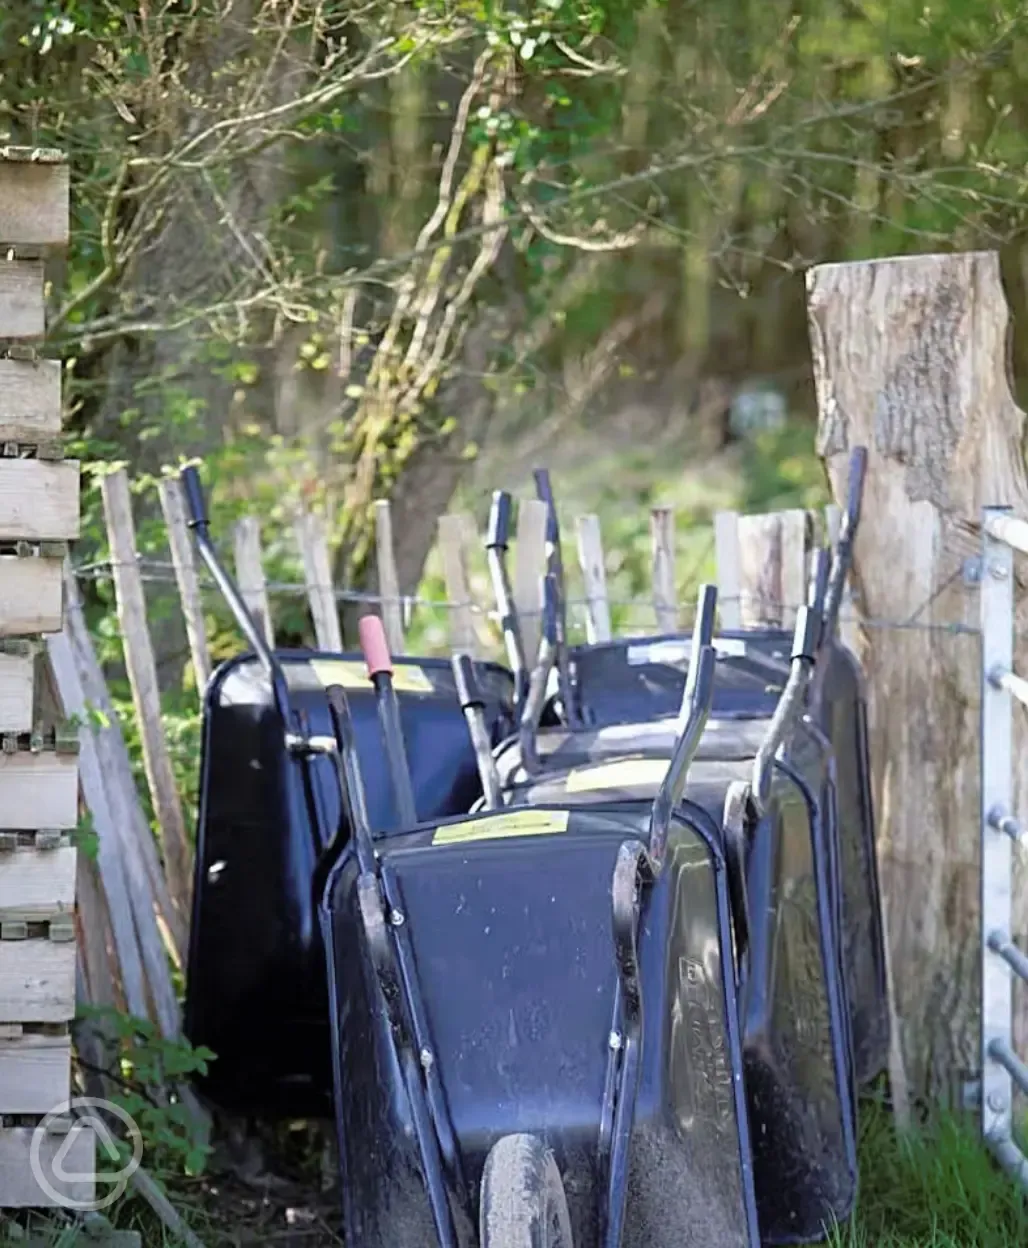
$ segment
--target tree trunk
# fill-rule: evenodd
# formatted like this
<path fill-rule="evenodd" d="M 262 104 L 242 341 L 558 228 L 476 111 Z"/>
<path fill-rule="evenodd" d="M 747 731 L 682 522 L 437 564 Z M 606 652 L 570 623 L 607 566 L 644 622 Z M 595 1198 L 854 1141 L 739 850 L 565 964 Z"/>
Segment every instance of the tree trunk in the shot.
<path fill-rule="evenodd" d="M 1005 360 L 1008 314 L 995 253 L 970 253 L 821 266 L 808 272 L 809 319 L 819 414 L 819 445 L 837 500 L 844 502 L 847 449 L 862 444 L 870 451 L 866 490 L 855 554 L 855 581 L 861 609 L 876 626 L 863 630 L 864 662 L 869 684 L 871 752 L 885 916 L 891 957 L 897 1056 L 894 1080 L 905 1076 L 910 1094 L 942 1095 L 978 1070 L 979 958 L 979 706 L 978 590 L 964 580 L 964 561 L 979 554 L 981 507 L 1005 503 L 1028 515 L 1028 494 L 1022 449 L 1025 416 L 1010 397 Z M 1025 758 L 1025 722 L 1019 717 L 1014 757 Z M 1024 771 L 1014 778 L 1020 797 L 1028 786 Z M 1020 644 L 1017 659 L 1024 671 L 1028 646 Z M 911 628 L 881 627 L 887 621 L 908 623 Z"/>

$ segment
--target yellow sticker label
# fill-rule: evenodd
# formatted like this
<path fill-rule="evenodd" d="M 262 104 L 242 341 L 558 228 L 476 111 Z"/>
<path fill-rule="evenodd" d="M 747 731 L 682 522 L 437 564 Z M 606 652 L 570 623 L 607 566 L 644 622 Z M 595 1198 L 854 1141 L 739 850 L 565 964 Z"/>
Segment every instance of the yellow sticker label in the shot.
<path fill-rule="evenodd" d="M 658 787 L 663 781 L 669 768 L 669 759 L 640 757 L 623 759 L 576 769 L 569 773 L 565 787 L 567 792 L 585 792 L 608 789 L 618 789 L 653 786 Z"/>
<path fill-rule="evenodd" d="M 433 837 L 433 845 L 460 844 L 492 839 L 501 839 L 525 836 L 558 834 L 567 831 L 569 811 L 526 809 L 500 813 L 477 819 L 437 828 Z"/>
<path fill-rule="evenodd" d="M 353 660 L 331 659 L 311 659 L 310 663 L 316 677 L 325 689 L 334 683 L 346 689 L 364 689 L 372 687 L 364 662 Z M 397 664 L 393 672 L 393 687 L 396 692 L 423 693 L 433 693 L 433 686 L 423 669 L 415 665 Z"/>

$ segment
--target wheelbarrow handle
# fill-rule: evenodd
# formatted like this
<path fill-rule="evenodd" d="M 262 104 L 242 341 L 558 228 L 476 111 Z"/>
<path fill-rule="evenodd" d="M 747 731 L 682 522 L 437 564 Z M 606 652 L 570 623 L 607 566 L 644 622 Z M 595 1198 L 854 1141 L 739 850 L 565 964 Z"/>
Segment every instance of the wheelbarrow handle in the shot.
<path fill-rule="evenodd" d="M 556 624 L 556 646 L 555 661 L 557 669 L 559 695 L 569 724 L 578 725 L 580 717 L 572 686 L 568 659 L 565 578 L 562 554 L 559 521 L 549 471 L 544 468 L 537 468 L 533 472 L 537 496 L 547 507 L 546 539 L 550 547 L 549 570 L 554 576 L 556 592 L 555 616 Z"/>
<path fill-rule="evenodd" d="M 860 446 L 853 449 L 850 456 L 849 465 L 846 516 L 852 536 L 860 522 L 868 459 L 867 447 Z"/>
<path fill-rule="evenodd" d="M 349 706 L 344 689 L 337 684 L 327 686 L 325 691 L 336 744 L 335 756 L 342 808 L 349 822 L 362 871 L 374 871 L 375 863 L 372 832 L 367 809 L 366 793 L 355 745 L 355 738 Z"/>
<path fill-rule="evenodd" d="M 537 731 L 545 702 L 550 672 L 553 667 L 557 650 L 557 595 L 556 580 L 552 573 L 547 573 L 544 579 L 541 638 L 536 663 L 531 673 L 528 691 L 521 714 L 519 733 L 523 769 L 530 775 L 540 771 L 540 766 L 536 746 Z"/>
<path fill-rule="evenodd" d="M 512 497 L 507 491 L 498 490 L 493 493 L 489 517 L 485 549 L 506 552 L 509 546 L 512 511 Z"/>
<path fill-rule="evenodd" d="M 536 489 L 537 498 L 547 505 L 547 519 L 546 540 L 554 547 L 559 560 L 559 524 L 549 471 L 544 468 L 533 469 L 533 477 Z"/>
<path fill-rule="evenodd" d="M 392 680 L 393 666 L 382 620 L 378 615 L 369 614 L 362 617 L 358 624 L 359 640 L 369 677 L 374 687 L 385 752 L 396 799 L 401 828 L 409 829 L 418 822 L 398 703 Z"/>
<path fill-rule="evenodd" d="M 487 809 L 497 809 L 502 803 L 502 791 L 484 711 L 485 702 L 478 684 L 473 658 L 465 653 L 457 653 L 452 656 L 451 662 L 457 694 L 471 738 Z"/>
<path fill-rule="evenodd" d="M 684 793 L 689 771 L 709 716 L 713 698 L 716 663 L 716 653 L 712 645 L 699 647 L 695 668 L 696 675 L 685 723 L 679 736 L 666 774 L 654 801 L 650 821 L 649 854 L 655 869 L 659 870 L 664 858 L 673 813 Z"/>
<path fill-rule="evenodd" d="M 276 707 L 286 727 L 288 745 L 301 751 L 305 748 L 305 737 L 298 727 L 288 694 L 288 689 L 283 670 L 248 608 L 233 579 L 222 564 L 210 539 L 206 502 L 197 467 L 189 464 L 180 471 L 180 479 L 189 515 L 188 524 L 192 531 L 198 552 L 230 609 L 240 629 L 268 677 Z"/>
<path fill-rule="evenodd" d="M 687 723 L 695 696 L 699 672 L 700 659 L 704 649 L 713 645 L 714 631 L 718 594 L 716 586 L 704 583 L 700 588 L 690 649 L 689 665 L 679 715 L 679 725 L 683 729 Z"/>
<path fill-rule="evenodd" d="M 207 529 L 209 524 L 205 497 L 198 470 L 195 466 L 189 465 L 182 468 L 180 475 L 180 480 L 186 504 L 188 515 L 187 524 L 192 529 L 200 528 Z"/>
<path fill-rule="evenodd" d="M 822 631 L 822 616 L 815 608 L 804 606 L 797 612 L 789 676 L 753 763 L 751 785 L 753 799 L 759 813 L 763 813 L 769 798 L 774 761 L 782 745 L 802 714 L 805 705 L 807 689 L 815 664 L 818 644 Z"/>

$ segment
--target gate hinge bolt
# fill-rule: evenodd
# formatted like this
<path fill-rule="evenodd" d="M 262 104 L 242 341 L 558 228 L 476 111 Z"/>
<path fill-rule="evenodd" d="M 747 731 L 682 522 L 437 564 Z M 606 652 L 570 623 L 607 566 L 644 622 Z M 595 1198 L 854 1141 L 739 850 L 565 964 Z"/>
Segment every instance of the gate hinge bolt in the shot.
<path fill-rule="evenodd" d="M 392 925 L 397 927 L 402 926 L 405 921 L 405 916 L 399 909 L 391 909 L 389 918 Z"/>

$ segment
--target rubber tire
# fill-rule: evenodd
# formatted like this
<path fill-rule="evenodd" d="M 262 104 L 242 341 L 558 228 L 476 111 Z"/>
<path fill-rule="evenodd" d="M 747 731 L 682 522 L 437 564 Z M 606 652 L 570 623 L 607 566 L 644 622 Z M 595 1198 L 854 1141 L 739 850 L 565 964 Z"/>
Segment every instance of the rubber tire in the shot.
<path fill-rule="evenodd" d="M 480 1248 L 574 1248 L 568 1207 L 561 1177 L 552 1152 L 535 1136 L 526 1134 L 504 1136 L 493 1146 L 486 1160 L 481 1184 L 480 1233 Z"/>

